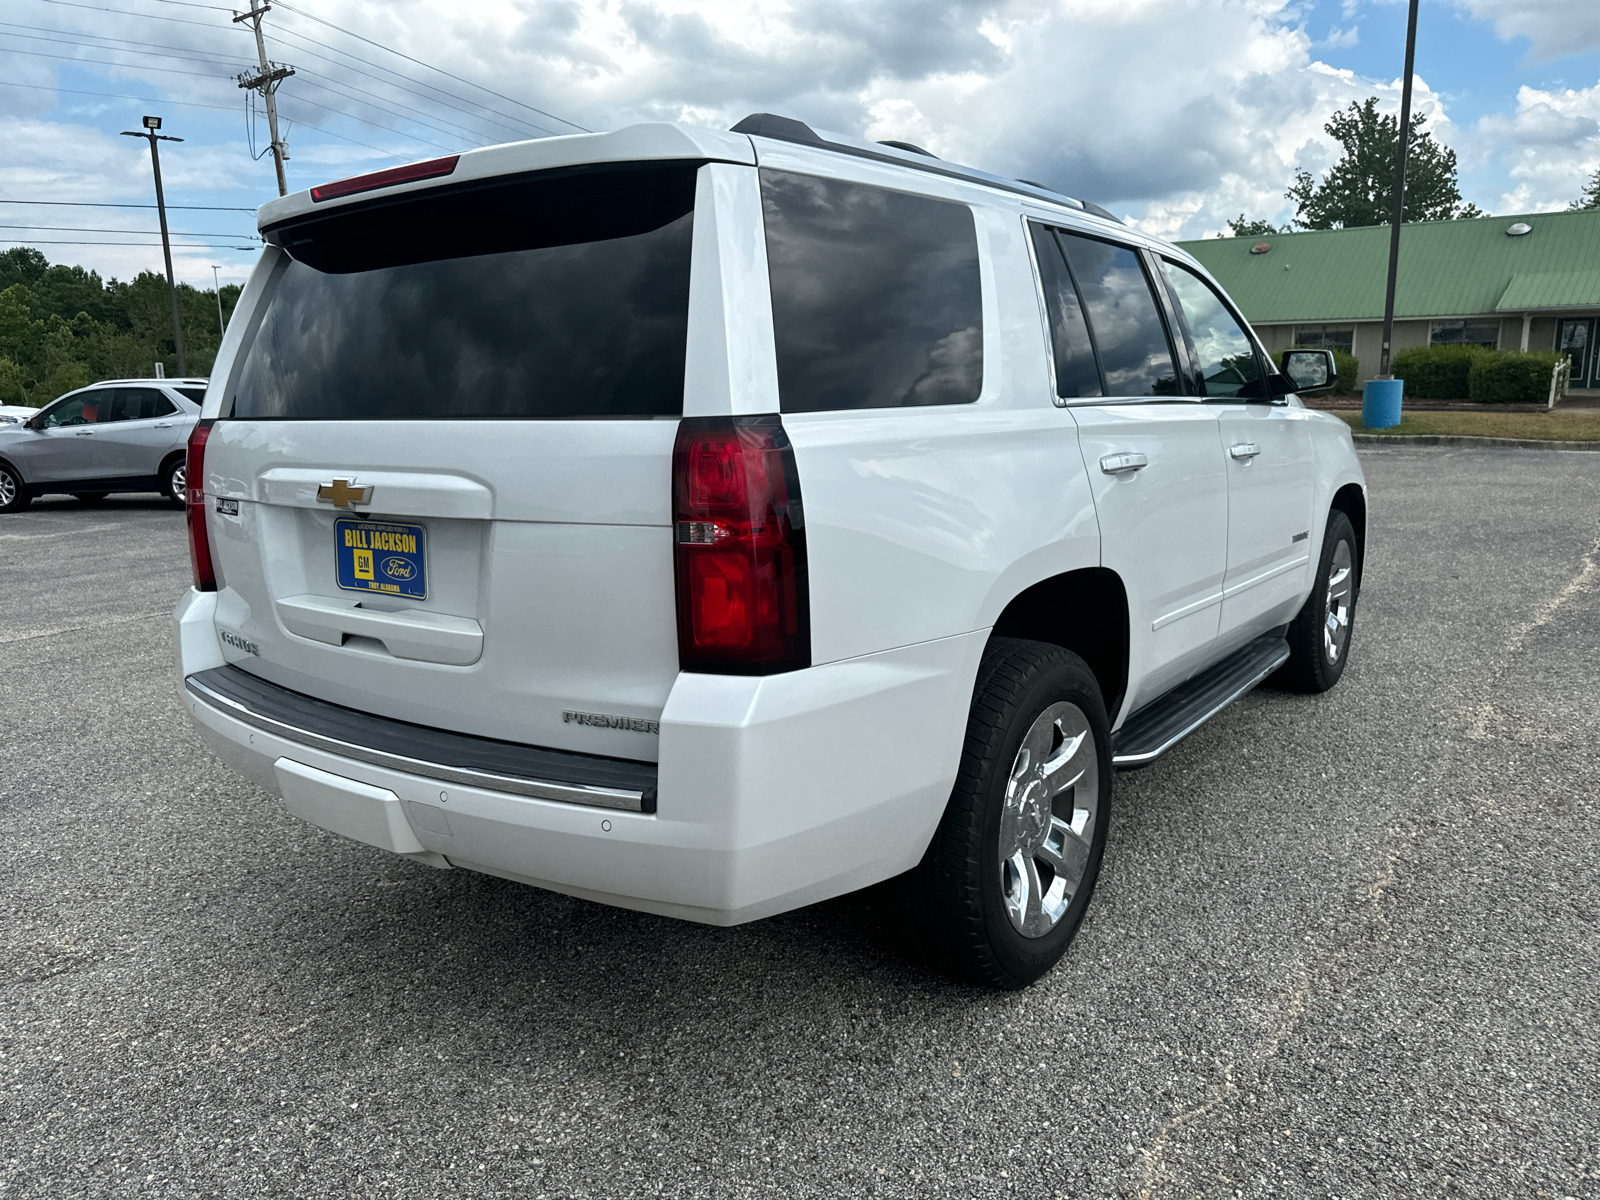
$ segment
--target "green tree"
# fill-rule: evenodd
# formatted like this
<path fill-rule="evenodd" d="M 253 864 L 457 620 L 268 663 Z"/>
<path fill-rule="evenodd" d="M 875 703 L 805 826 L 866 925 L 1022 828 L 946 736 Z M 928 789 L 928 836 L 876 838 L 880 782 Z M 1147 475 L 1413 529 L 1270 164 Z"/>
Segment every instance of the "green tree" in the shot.
<path fill-rule="evenodd" d="M 1301 171 L 1285 196 L 1297 203 L 1295 223 L 1306 229 L 1328 229 L 1385 224 L 1392 219 L 1395 159 L 1398 147 L 1398 117 L 1379 113 L 1376 96 L 1334 114 L 1324 128 L 1343 148 L 1343 154 L 1319 183 L 1309 172 Z M 1412 116 L 1405 183 L 1404 222 L 1478 217 L 1485 215 L 1472 204 L 1463 204 L 1457 181 L 1456 152 L 1437 143 L 1423 128 L 1423 115 Z"/>
<path fill-rule="evenodd" d="M 1258 237 L 1274 235 L 1287 230 L 1281 230 L 1269 222 L 1260 220 L 1247 219 L 1242 212 L 1237 218 L 1228 220 L 1227 225 L 1232 233 L 1222 236 L 1245 237 Z"/>
<path fill-rule="evenodd" d="M 1597 167 L 1595 173 L 1584 187 L 1578 199 L 1573 201 L 1569 206 L 1569 210 L 1593 210 L 1600 209 L 1600 167 Z"/>

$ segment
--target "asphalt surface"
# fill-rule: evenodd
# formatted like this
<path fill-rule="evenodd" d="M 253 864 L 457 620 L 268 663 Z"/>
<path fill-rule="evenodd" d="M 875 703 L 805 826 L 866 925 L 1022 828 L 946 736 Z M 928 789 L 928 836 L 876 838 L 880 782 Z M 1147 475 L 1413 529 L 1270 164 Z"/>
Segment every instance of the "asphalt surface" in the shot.
<path fill-rule="evenodd" d="M 1106 872 L 1079 939 L 1054 974 L 1022 994 L 991 994 L 943 982 L 900 954 L 882 890 L 722 931 L 602 907 L 490 878 L 411 865 L 297 822 L 202 751 L 176 701 L 165 616 L 188 579 L 180 515 L 154 499 L 41 504 L 0 524 L 0 1196 L 665 1196 L 1600 1197 L 1600 471 L 1587 453 L 1379 448 L 1363 452 L 1373 493 L 1372 548 L 1348 674 L 1324 697 L 1255 692 L 1148 770 L 1118 777 Z"/>

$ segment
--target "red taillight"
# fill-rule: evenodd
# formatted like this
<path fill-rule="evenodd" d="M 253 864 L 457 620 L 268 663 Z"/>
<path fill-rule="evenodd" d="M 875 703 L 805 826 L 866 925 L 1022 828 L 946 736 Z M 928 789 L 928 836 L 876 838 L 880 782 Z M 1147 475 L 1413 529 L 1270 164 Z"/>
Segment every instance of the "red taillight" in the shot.
<path fill-rule="evenodd" d="M 408 182 L 452 174 L 458 164 L 459 154 L 340 180 L 311 188 L 310 192 L 313 203 Z"/>
<path fill-rule="evenodd" d="M 200 591 L 217 591 L 217 586 L 207 533 L 204 488 L 204 469 L 205 447 L 213 425 L 213 421 L 205 420 L 196 425 L 188 441 L 185 474 L 184 500 L 188 533 L 188 540 L 194 587 Z"/>
<path fill-rule="evenodd" d="M 680 666 L 687 671 L 767 675 L 810 665 L 809 608 L 803 521 L 794 456 L 778 416 L 724 418 L 686 418 L 681 422 L 674 451 L 674 509 Z"/>

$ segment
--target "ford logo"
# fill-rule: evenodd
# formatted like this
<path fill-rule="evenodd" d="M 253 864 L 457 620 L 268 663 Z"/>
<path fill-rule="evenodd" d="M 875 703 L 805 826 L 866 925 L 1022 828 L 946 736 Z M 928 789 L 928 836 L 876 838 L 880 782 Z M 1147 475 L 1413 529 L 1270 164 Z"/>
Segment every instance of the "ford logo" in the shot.
<path fill-rule="evenodd" d="M 396 556 L 392 556 L 385 559 L 381 564 L 383 572 L 392 579 L 403 580 L 410 579 L 414 573 L 414 566 L 406 559 Z"/>

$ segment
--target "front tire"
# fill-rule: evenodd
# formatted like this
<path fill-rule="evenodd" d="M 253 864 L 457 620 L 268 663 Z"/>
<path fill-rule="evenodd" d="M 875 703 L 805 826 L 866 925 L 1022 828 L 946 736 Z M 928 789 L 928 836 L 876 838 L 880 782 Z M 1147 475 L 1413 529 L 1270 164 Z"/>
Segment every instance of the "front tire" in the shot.
<path fill-rule="evenodd" d="M 1346 513 L 1335 509 L 1329 516 L 1313 590 L 1288 630 L 1291 656 L 1272 681 L 1291 690 L 1318 694 L 1330 689 L 1340 680 L 1347 664 L 1355 614 L 1358 548 L 1353 527 Z"/>
<path fill-rule="evenodd" d="M 0 463 L 0 514 L 16 512 L 26 508 L 31 502 L 31 496 L 19 475 L 9 464 Z"/>
<path fill-rule="evenodd" d="M 1044 975 L 1062 957 L 1081 923 L 1100 870 L 1109 819 L 1112 778 L 1109 725 L 1098 682 L 1083 660 L 1058 646 L 1038 642 L 992 637 L 981 662 L 956 786 L 934 838 L 911 880 L 912 911 L 908 915 L 937 968 L 994 988 L 1021 989 Z"/>

